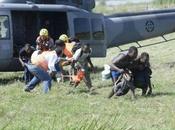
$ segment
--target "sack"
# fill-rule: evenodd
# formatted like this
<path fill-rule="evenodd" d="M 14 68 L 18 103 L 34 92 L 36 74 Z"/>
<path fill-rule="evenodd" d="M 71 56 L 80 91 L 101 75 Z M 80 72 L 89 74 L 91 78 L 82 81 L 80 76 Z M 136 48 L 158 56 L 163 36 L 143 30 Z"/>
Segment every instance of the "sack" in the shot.
<path fill-rule="evenodd" d="M 117 96 L 121 96 L 126 95 L 129 91 L 130 88 L 129 87 L 126 83 L 122 82 L 118 83 L 115 87 L 114 85 L 114 92 L 116 95 Z"/>
<path fill-rule="evenodd" d="M 102 73 L 102 80 L 106 80 L 111 78 L 110 66 L 105 64 L 104 67 L 104 71 L 102 71 L 101 75 Z"/>

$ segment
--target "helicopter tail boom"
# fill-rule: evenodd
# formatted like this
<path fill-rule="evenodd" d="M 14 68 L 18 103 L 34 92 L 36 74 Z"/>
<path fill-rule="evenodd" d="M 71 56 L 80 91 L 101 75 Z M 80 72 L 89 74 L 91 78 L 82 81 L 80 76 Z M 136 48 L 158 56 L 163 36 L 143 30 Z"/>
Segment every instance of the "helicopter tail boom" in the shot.
<path fill-rule="evenodd" d="M 107 43 L 107 48 L 117 46 L 122 44 L 126 44 L 131 42 L 135 42 L 146 39 L 164 35 L 165 34 L 171 33 L 175 31 L 175 9 L 174 11 L 166 13 L 155 13 L 149 14 L 151 13 L 136 15 L 124 16 L 124 15 L 120 17 L 121 16 L 115 17 L 106 17 L 105 21 L 106 25 Z"/>

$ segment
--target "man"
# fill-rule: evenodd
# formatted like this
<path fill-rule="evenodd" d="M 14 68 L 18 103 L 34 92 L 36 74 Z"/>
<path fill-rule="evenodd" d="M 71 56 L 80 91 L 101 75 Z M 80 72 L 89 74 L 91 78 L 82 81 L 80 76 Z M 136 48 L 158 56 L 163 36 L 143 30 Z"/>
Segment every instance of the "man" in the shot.
<path fill-rule="evenodd" d="M 34 77 L 27 85 L 25 89 L 26 92 L 30 92 L 33 88 L 34 89 L 37 84 L 41 81 L 43 82 L 43 89 L 44 93 L 48 93 L 48 92 L 51 88 L 51 77 L 56 74 L 57 70 L 57 66 L 56 68 L 55 64 L 59 64 L 58 63 L 62 54 L 62 50 L 61 48 L 57 48 L 53 51 L 47 51 L 40 53 L 42 54 L 36 54 L 40 52 L 38 51 L 34 52 L 31 58 L 32 64 L 26 64 L 26 65 L 29 70 L 34 76 Z"/>
<path fill-rule="evenodd" d="M 65 52 L 65 48 L 66 46 L 64 41 L 59 39 L 60 40 L 56 40 L 55 42 L 55 46 L 61 48 L 63 52 L 63 54 L 67 57 L 64 59 L 68 58 L 66 59 L 72 58 L 73 54 L 72 56 L 72 52 L 70 57 L 69 53 L 70 55 L 70 52 L 66 53 Z M 65 66 L 70 65 L 71 62 L 67 60 L 62 60 L 62 66 Z"/>
<path fill-rule="evenodd" d="M 113 58 L 112 63 L 110 65 L 111 69 L 111 73 L 113 82 L 114 83 L 117 81 L 119 76 L 123 73 L 124 73 L 125 70 L 130 69 L 131 66 L 133 61 L 135 60 L 138 54 L 138 51 L 136 47 L 132 46 L 133 47 L 130 47 L 128 51 L 120 53 L 117 57 Z"/>
<path fill-rule="evenodd" d="M 69 43 L 69 39 L 67 35 L 66 34 L 62 34 L 59 38 L 59 40 L 62 40 L 64 42 L 65 46 L 63 51 L 64 55 L 68 58 L 72 58 L 73 55 L 72 50 L 72 49 L 74 45 L 73 43 Z"/>
<path fill-rule="evenodd" d="M 81 48 L 81 43 L 79 39 L 75 37 L 71 37 L 70 39 L 69 37 L 69 43 L 71 43 L 73 47 L 72 46 L 72 50 L 71 50 L 73 54 L 77 51 L 75 50 L 79 50 L 77 49 Z"/>
<path fill-rule="evenodd" d="M 47 51 L 47 50 L 43 50 L 42 46 L 44 45 L 42 44 L 48 44 L 48 50 L 50 49 L 51 51 L 54 46 L 54 42 L 53 40 L 49 35 L 49 33 L 47 29 L 43 28 L 42 30 L 41 28 L 39 35 L 36 40 L 37 47 L 36 47 L 38 50 Z"/>
<path fill-rule="evenodd" d="M 73 61 L 75 64 L 75 68 L 76 66 L 76 65 L 81 67 L 81 69 L 83 69 L 85 74 L 84 79 L 83 79 L 85 83 L 88 88 L 88 90 L 92 90 L 93 88 L 91 80 L 90 75 L 88 64 L 89 64 L 92 70 L 94 70 L 94 67 L 91 60 L 90 53 L 91 55 L 91 50 L 89 45 L 87 43 L 86 45 L 82 45 L 82 47 L 76 51 L 74 55 L 73 56 Z"/>
<path fill-rule="evenodd" d="M 25 46 L 20 50 L 19 55 L 19 60 L 21 64 L 24 68 L 24 80 L 26 85 L 33 77 L 33 76 L 30 72 L 25 65 L 25 63 L 29 63 L 31 58 L 32 53 L 36 50 L 34 48 L 29 45 L 31 44 L 25 44 Z"/>

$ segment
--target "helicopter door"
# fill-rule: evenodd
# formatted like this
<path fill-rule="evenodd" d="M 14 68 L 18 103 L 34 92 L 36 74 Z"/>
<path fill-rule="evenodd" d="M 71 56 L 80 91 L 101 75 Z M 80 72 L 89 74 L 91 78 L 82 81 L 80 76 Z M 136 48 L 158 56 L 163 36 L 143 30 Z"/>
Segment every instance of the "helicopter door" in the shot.
<path fill-rule="evenodd" d="M 95 47 L 94 46 L 95 52 L 95 54 L 94 55 L 98 57 L 105 57 L 106 55 L 106 49 L 107 51 L 106 42 L 107 41 L 105 35 L 105 31 L 104 16 L 103 16 L 99 14 L 91 14 L 90 17 L 91 28 L 92 42 Z"/>
<path fill-rule="evenodd" d="M 104 33 L 104 24 L 103 17 L 100 15 L 96 15 L 91 13 L 85 12 L 69 12 L 68 14 L 69 28 L 70 36 L 76 37 L 80 39 L 81 41 L 81 42 L 90 44 L 90 45 L 92 49 L 92 56 L 95 57 L 102 57 L 106 56 L 105 36 Z"/>
<path fill-rule="evenodd" d="M 12 50 L 13 52 L 12 37 L 11 32 L 13 32 L 9 29 L 11 29 L 11 24 L 10 19 L 11 21 L 11 16 L 9 11 L 0 11 L 0 59 L 9 59 L 13 57 L 12 53 L 13 54 Z"/>

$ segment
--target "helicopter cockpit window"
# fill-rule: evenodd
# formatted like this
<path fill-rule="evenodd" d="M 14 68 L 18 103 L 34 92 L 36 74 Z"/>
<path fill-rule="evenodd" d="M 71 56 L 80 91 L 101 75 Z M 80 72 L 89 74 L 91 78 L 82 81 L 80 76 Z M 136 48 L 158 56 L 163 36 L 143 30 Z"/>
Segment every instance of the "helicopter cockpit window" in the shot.
<path fill-rule="evenodd" d="M 78 5 L 82 5 L 83 4 L 82 0 L 72 0 L 72 3 L 74 3 Z"/>
<path fill-rule="evenodd" d="M 89 40 L 90 38 L 90 26 L 89 19 L 85 18 L 77 18 L 75 19 L 74 20 L 74 26 L 75 32 L 75 36 L 82 40 Z"/>
<path fill-rule="evenodd" d="M 93 19 L 91 20 L 92 26 L 93 39 L 98 40 L 104 40 L 104 28 L 103 23 L 101 19 Z"/>
<path fill-rule="evenodd" d="M 10 30 L 9 25 L 9 20 L 8 16 L 0 16 L 0 39 L 9 39 L 10 37 L 10 31 L 9 28 Z"/>

